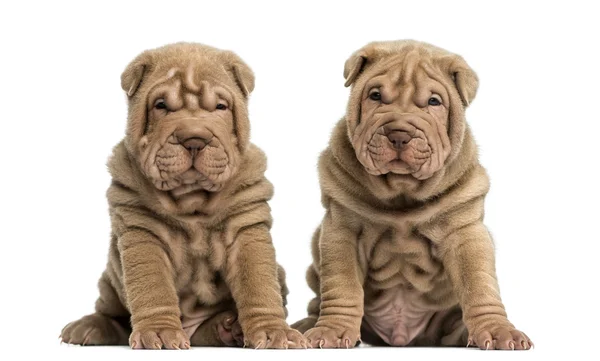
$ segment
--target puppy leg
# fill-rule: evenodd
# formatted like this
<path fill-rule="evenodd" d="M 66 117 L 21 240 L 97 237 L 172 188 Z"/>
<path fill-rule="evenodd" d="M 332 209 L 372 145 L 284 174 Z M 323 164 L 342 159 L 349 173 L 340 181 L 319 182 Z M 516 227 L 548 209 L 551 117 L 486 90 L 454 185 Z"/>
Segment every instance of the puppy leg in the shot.
<path fill-rule="evenodd" d="M 215 315 L 206 321 L 202 323 L 190 338 L 192 346 L 201 346 L 220 347 L 224 346 L 235 347 L 239 347 L 244 346 L 244 336 L 238 318 L 237 312 L 234 305 L 234 309 L 221 312 Z M 289 293 L 285 280 L 285 272 L 283 268 L 278 265 L 277 270 L 277 276 L 281 291 L 282 303 L 286 317 L 287 315 L 287 310 L 285 307 L 287 303 L 287 296 Z"/>
<path fill-rule="evenodd" d="M 186 349 L 190 347 L 190 341 L 181 324 L 179 302 L 174 282 L 174 273 L 169 258 L 163 248 L 161 241 L 149 232 L 137 228 L 123 232 L 119 238 L 119 247 L 122 263 L 124 288 L 131 315 L 132 331 L 129 342 L 131 347 L 135 349 L 145 348 L 152 349 L 168 348 L 173 349 Z"/>
<path fill-rule="evenodd" d="M 123 320 L 119 320 L 114 318 L 108 317 L 99 313 L 94 313 L 89 315 L 85 316 L 78 320 L 70 323 L 64 327 L 61 333 L 62 342 L 84 346 L 101 345 L 127 345 L 130 331 L 124 324 Z"/>
<path fill-rule="evenodd" d="M 220 347 L 224 346 L 235 347 L 240 347 L 244 345 L 244 339 L 241 327 L 238 321 L 236 311 L 227 310 L 229 311 L 220 312 L 201 324 L 190 339 L 192 346 L 201 346 Z"/>
<path fill-rule="evenodd" d="M 462 312 L 459 305 L 448 310 L 440 311 L 434 314 L 424 331 L 414 339 L 409 346 L 421 346 L 430 347 L 435 346 L 458 347 L 463 347 L 467 344 L 468 334 L 466 327 L 462 319 Z"/>
<path fill-rule="evenodd" d="M 463 313 L 463 318 L 469 333 L 468 343 L 477 346 L 482 349 L 496 349 L 515 350 L 530 349 L 533 345 L 530 339 L 523 333 L 519 331 L 509 322 L 501 299 L 496 275 L 493 243 L 488 231 L 480 221 L 450 232 L 443 244 L 439 245 L 443 248 L 443 261 L 457 293 Z"/>
<path fill-rule="evenodd" d="M 310 301 L 308 307 L 308 317 L 300 320 L 291 325 L 292 328 L 295 329 L 304 334 L 305 332 L 314 327 L 317 321 L 319 315 L 320 305 L 320 300 L 319 283 L 317 274 L 312 265 L 307 272 L 307 281 L 310 287 L 317 295 L 317 296 Z"/>
<path fill-rule="evenodd" d="M 307 310 L 308 312 L 308 317 L 298 321 L 290 326 L 302 333 L 304 333 L 315 326 L 320 312 L 320 302 L 321 298 L 320 291 L 320 283 L 317 271 L 317 265 L 313 264 L 307 269 L 306 276 L 307 283 L 311 289 L 317 296 L 309 302 Z M 311 245 L 313 257 L 314 261 L 319 259 L 319 241 L 321 230 L 319 226 L 313 235 Z"/>
<path fill-rule="evenodd" d="M 320 310 L 320 315 L 314 327 L 306 332 L 305 335 L 313 347 L 330 348 L 345 348 L 354 347 L 360 338 L 360 327 L 363 315 L 364 294 L 362 276 L 358 262 L 357 243 L 357 235 L 346 226 L 347 217 L 345 217 L 341 208 L 332 203 L 323 221 L 319 245 L 320 253 L 320 261 L 315 260 L 315 265 L 319 264 L 320 276 L 320 293 L 321 297 Z"/>
<path fill-rule="evenodd" d="M 280 288 L 282 300 L 282 304 L 284 311 L 285 318 L 287 318 L 288 314 L 287 305 L 287 297 L 289 293 L 289 290 L 286 283 L 286 276 L 285 271 L 281 265 L 277 265 L 277 277 Z"/>
<path fill-rule="evenodd" d="M 285 321 L 285 313 L 282 296 L 282 287 L 278 280 L 278 272 L 275 260 L 275 253 L 271 240 L 268 227 L 263 223 L 246 227 L 238 231 L 233 244 L 230 248 L 226 266 L 226 280 L 230 288 L 238 310 L 239 321 L 243 331 L 245 341 L 248 346 L 256 348 L 306 348 L 304 337 L 297 331 L 290 328 Z"/>
<path fill-rule="evenodd" d="M 130 317 L 129 313 L 122 304 L 114 288 L 111 283 L 110 273 L 111 269 L 104 272 L 99 282 L 99 287 L 100 295 L 96 303 L 96 313 L 84 317 L 65 326 L 61 333 L 62 342 L 83 345 L 127 345 L 129 336 L 131 332 L 129 324 Z"/>

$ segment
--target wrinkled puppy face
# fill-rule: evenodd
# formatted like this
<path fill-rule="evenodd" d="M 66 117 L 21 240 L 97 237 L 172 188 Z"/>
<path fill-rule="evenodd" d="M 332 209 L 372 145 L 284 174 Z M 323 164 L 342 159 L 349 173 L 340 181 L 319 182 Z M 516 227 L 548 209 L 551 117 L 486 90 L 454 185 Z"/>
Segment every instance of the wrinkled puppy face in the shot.
<path fill-rule="evenodd" d="M 140 163 L 145 174 L 154 181 L 155 186 L 162 190 L 172 190 L 184 185 L 199 187 L 211 191 L 216 190 L 229 179 L 237 166 L 238 158 L 233 120 L 233 113 L 230 107 L 233 101 L 231 92 L 214 79 L 192 65 L 185 72 L 174 68 L 168 72 L 164 80 L 157 81 L 149 92 L 146 103 L 148 116 L 145 135 L 140 139 Z"/>
<path fill-rule="evenodd" d="M 456 82 L 458 69 L 457 64 L 466 66 L 461 58 L 426 44 L 409 41 L 383 43 L 373 43 L 362 49 L 347 61 L 345 72 L 348 85 L 354 83 L 350 100 L 348 121 L 349 135 L 359 161 L 371 175 L 380 175 L 390 173 L 408 175 L 420 180 L 428 179 L 445 165 L 454 146 L 459 145 L 464 127 L 463 113 L 464 104 Z M 459 138 L 452 141 L 451 126 L 460 131 Z M 476 83 L 476 77 L 469 68 L 469 81 Z M 468 89 L 473 95 L 465 94 L 465 99 L 472 100 L 475 90 Z"/>
<path fill-rule="evenodd" d="M 250 70 L 233 54 L 194 44 L 176 44 L 149 52 L 153 66 L 151 72 L 141 80 L 138 91 L 134 89 L 136 100 L 130 102 L 130 107 L 138 109 L 130 112 L 130 138 L 141 169 L 157 188 L 163 191 L 171 191 L 173 195 L 180 196 L 196 190 L 219 191 L 237 170 L 241 154 L 247 144 L 248 132 L 246 101 L 249 87 L 253 87 L 253 79 L 249 83 L 242 73 L 251 74 Z M 147 72 L 147 66 L 142 71 Z"/>

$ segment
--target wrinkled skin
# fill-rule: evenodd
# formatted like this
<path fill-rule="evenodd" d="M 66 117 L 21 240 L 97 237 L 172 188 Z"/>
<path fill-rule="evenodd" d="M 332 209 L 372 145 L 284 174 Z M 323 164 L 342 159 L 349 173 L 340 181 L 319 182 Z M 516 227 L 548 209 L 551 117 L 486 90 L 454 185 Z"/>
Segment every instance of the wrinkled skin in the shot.
<path fill-rule="evenodd" d="M 273 194 L 272 184 L 265 178 L 266 158 L 263 152 L 250 142 L 247 102 L 254 85 L 254 76 L 250 68 L 233 52 L 191 43 L 177 43 L 143 52 L 132 61 L 121 75 L 121 85 L 128 97 L 128 120 L 125 138 L 114 147 L 107 166 L 113 180 L 107 192 L 111 222 L 110 248 L 107 266 L 99 281 L 99 294 L 94 313 L 69 323 L 61 332 L 63 342 L 84 345 L 129 345 L 134 349 L 186 349 L 192 346 L 246 346 L 254 348 L 307 348 L 303 335 L 287 325 L 285 272 L 276 262 L 270 231 L 272 220 L 268 202 Z"/>
<path fill-rule="evenodd" d="M 159 190 L 174 190 L 174 194 L 180 195 L 198 189 L 203 189 L 217 192 L 236 170 L 238 159 L 236 145 L 232 142 L 234 138 L 232 104 L 233 98 L 230 91 L 217 83 L 206 80 L 210 78 L 190 67 L 188 74 L 171 71 L 164 81 L 158 81 L 152 88 L 148 96 L 148 118 L 147 133 L 140 139 L 139 146 L 141 155 L 140 160 L 143 171 L 153 182 Z M 203 149 L 188 150 L 179 141 L 184 137 L 200 137 L 206 144 Z M 194 75 L 201 79 L 199 87 L 194 80 Z"/>
<path fill-rule="evenodd" d="M 450 142 L 447 129 L 448 121 L 449 96 L 444 85 L 429 77 L 419 65 L 397 57 L 386 62 L 386 71 L 369 79 L 362 91 L 360 122 L 353 133 L 352 142 L 358 159 L 368 172 L 373 175 L 382 175 L 390 172 L 398 174 L 409 174 L 420 180 L 428 179 L 437 171 L 442 168 L 450 152 Z M 395 130 L 407 133 L 411 140 L 400 150 L 396 149 L 387 135 Z M 440 105 L 429 105 L 428 101 L 432 98 L 439 99 Z M 372 99 L 372 95 L 378 95 L 379 99 Z"/>
<path fill-rule="evenodd" d="M 524 350 L 533 348 L 532 340 L 509 321 L 501 299 L 495 268 L 493 239 L 484 224 L 484 199 L 489 189 L 489 180 L 485 170 L 479 163 L 476 144 L 465 120 L 465 110 L 474 99 L 478 86 L 478 78 L 462 57 L 426 43 L 408 40 L 369 43 L 355 52 L 346 62 L 344 70 L 345 86 L 352 86 L 346 114 L 334 128 L 329 145 L 319 158 L 319 174 L 325 215 L 312 240 L 313 262 L 305 277 L 316 296 L 308 305 L 308 317 L 291 325 L 304 333 L 312 347 L 347 348 L 355 346 L 359 340 L 378 346 L 476 346 L 483 349 Z"/>

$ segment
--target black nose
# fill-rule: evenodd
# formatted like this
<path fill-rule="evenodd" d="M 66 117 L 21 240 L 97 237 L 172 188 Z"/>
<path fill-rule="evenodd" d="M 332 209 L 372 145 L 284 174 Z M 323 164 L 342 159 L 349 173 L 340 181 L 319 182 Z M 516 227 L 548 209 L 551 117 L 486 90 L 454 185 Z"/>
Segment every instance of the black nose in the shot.
<path fill-rule="evenodd" d="M 409 143 L 412 138 L 407 132 L 401 131 L 391 131 L 391 132 L 387 134 L 387 136 L 390 141 L 395 149 L 400 150 L 407 144 Z"/>

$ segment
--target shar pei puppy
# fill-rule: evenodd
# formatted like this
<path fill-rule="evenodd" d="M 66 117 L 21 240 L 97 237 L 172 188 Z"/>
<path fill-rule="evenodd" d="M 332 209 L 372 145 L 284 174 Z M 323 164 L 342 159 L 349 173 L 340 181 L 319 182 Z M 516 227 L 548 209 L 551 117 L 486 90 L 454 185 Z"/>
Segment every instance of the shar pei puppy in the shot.
<path fill-rule="evenodd" d="M 337 123 L 328 147 L 320 157 L 319 170 L 325 216 L 312 241 L 313 263 L 307 273 L 307 281 L 317 295 L 308 306 L 309 317 L 292 325 L 304 333 L 312 347 L 353 347 L 360 338 L 369 344 L 401 346 L 422 345 L 440 346 L 475 345 L 483 349 L 529 349 L 534 345 L 525 334 L 517 330 L 508 319 L 500 295 L 495 271 L 494 246 L 490 234 L 483 223 L 484 200 L 489 187 L 488 175 L 478 161 L 477 148 L 465 119 L 465 110 L 475 96 L 478 85 L 477 76 L 461 57 L 430 45 L 413 41 L 374 42 L 355 52 L 346 62 L 344 72 L 347 87 L 352 85 L 346 116 Z"/>
<path fill-rule="evenodd" d="M 266 159 L 261 150 L 249 142 L 248 96 L 254 87 L 254 76 L 250 68 L 234 53 L 197 44 L 179 43 L 143 52 L 128 65 L 121 77 L 121 84 L 128 97 L 128 121 L 125 138 L 114 149 L 108 164 L 112 182 L 107 192 L 112 228 L 108 264 L 99 281 L 99 296 L 93 313 L 67 325 L 61 335 L 63 342 L 85 345 L 129 345 L 135 349 L 188 349 L 190 345 L 209 346 L 249 346 L 257 348 L 298 348 L 306 346 L 303 335 L 286 324 L 286 289 L 283 270 L 276 264 L 275 251 L 270 237 L 271 217 L 267 201 L 272 197 L 273 187 L 265 177 Z"/>

